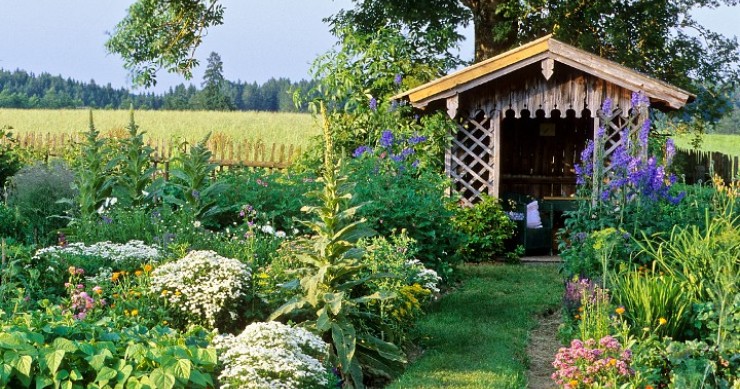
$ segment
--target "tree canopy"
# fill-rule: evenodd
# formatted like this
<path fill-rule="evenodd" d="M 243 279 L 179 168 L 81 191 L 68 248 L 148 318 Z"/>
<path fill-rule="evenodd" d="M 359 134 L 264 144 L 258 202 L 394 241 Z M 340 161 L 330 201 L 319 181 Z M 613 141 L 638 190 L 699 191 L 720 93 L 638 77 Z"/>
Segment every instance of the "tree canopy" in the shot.
<path fill-rule="evenodd" d="M 721 86 L 738 79 L 738 64 L 740 57 L 737 40 L 711 31 L 694 20 L 691 13 L 698 8 L 715 8 L 721 5 L 736 6 L 739 0 L 612 0 L 595 2 L 578 0 L 353 0 L 354 8 L 341 11 L 326 19 L 332 31 L 344 43 L 348 34 L 369 36 L 382 28 L 398 31 L 415 51 L 414 61 L 438 65 L 440 75 L 463 62 L 454 52 L 464 37 L 457 32 L 458 27 L 473 23 L 475 33 L 475 61 L 480 61 L 517 45 L 548 34 L 553 34 L 560 40 L 687 89 L 700 95 L 715 98 Z M 129 8 L 128 15 L 116 27 L 108 43 L 109 50 L 122 56 L 135 81 L 145 85 L 154 84 L 156 71 L 161 69 L 189 76 L 196 63 L 192 51 L 200 44 L 204 29 L 222 23 L 224 10 L 217 0 L 138 0 Z"/>

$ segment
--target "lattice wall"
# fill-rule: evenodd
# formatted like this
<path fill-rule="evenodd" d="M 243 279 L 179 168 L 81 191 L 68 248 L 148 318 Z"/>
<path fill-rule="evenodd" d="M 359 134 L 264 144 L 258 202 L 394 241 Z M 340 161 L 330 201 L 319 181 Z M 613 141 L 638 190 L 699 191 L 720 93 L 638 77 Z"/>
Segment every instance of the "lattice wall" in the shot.
<path fill-rule="evenodd" d="M 458 126 L 458 130 L 454 137 L 451 150 L 447 150 L 446 163 L 447 172 L 452 180 L 454 188 L 460 193 L 462 202 L 466 205 L 471 205 L 479 200 L 482 194 L 495 195 L 494 190 L 494 158 L 493 139 L 494 133 L 492 124 L 498 117 L 493 118 L 479 110 L 476 115 L 462 119 Z"/>

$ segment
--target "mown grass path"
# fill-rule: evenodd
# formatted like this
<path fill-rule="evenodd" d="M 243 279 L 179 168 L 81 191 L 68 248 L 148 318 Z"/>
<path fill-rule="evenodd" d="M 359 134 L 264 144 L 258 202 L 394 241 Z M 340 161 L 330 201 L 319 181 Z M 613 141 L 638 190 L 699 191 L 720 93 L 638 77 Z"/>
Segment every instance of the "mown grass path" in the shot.
<path fill-rule="evenodd" d="M 512 388 L 521 389 L 526 388 L 526 370 L 528 364 L 526 350 L 528 334 L 537 324 L 537 315 L 546 311 L 557 309 L 562 299 L 563 285 L 562 278 L 558 273 L 558 265 L 495 265 L 468 265 L 461 268 L 463 283 L 458 289 L 446 295 L 429 309 L 428 313 L 416 328 L 424 352 L 420 358 L 410 365 L 406 372 L 388 387 L 393 389 L 410 388 Z"/>

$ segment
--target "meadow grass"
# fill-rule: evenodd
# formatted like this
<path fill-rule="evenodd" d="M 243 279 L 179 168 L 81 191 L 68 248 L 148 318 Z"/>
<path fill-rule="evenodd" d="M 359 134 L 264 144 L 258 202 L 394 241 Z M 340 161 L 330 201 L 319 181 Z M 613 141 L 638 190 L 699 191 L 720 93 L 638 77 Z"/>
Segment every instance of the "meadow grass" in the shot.
<path fill-rule="evenodd" d="M 237 140 L 261 140 L 268 144 L 273 143 L 306 146 L 312 136 L 320 134 L 321 128 L 310 114 L 297 113 L 189 111 L 149 111 L 135 111 L 135 120 L 141 131 L 145 131 L 145 137 L 156 139 L 170 139 L 177 138 L 192 141 L 200 140 L 209 132 Z M 19 136 L 27 132 L 56 133 L 72 133 L 85 131 L 88 127 L 88 110 L 45 110 L 0 109 L 0 126 L 11 126 L 13 133 Z M 129 110 L 93 110 L 95 126 L 103 135 L 123 133 L 129 122 Z"/>
<path fill-rule="evenodd" d="M 727 155 L 740 156 L 740 135 L 712 134 L 705 134 L 700 149 L 704 151 L 720 152 Z M 692 136 L 688 135 L 674 137 L 677 147 L 684 149 L 692 149 L 691 142 Z"/>
<path fill-rule="evenodd" d="M 387 389 L 436 388 L 468 389 L 487 388 L 526 388 L 526 372 L 528 363 L 526 352 L 529 331 L 536 326 L 536 315 L 550 309 L 556 309 L 561 302 L 563 293 L 563 282 L 556 265 L 469 265 L 462 267 L 463 285 L 457 290 L 445 296 L 437 303 L 433 305 L 417 325 L 416 332 L 425 350 L 421 358 L 411 364 L 405 373 Z"/>

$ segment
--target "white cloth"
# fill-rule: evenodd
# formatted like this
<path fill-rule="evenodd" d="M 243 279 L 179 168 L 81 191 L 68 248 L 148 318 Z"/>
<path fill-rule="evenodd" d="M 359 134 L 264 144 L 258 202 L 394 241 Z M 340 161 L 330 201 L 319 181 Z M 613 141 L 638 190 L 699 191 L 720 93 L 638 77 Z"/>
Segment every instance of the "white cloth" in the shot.
<path fill-rule="evenodd" d="M 538 201 L 532 201 L 531 203 L 527 204 L 526 223 L 527 228 L 534 229 L 539 229 L 543 227 L 538 207 Z"/>

